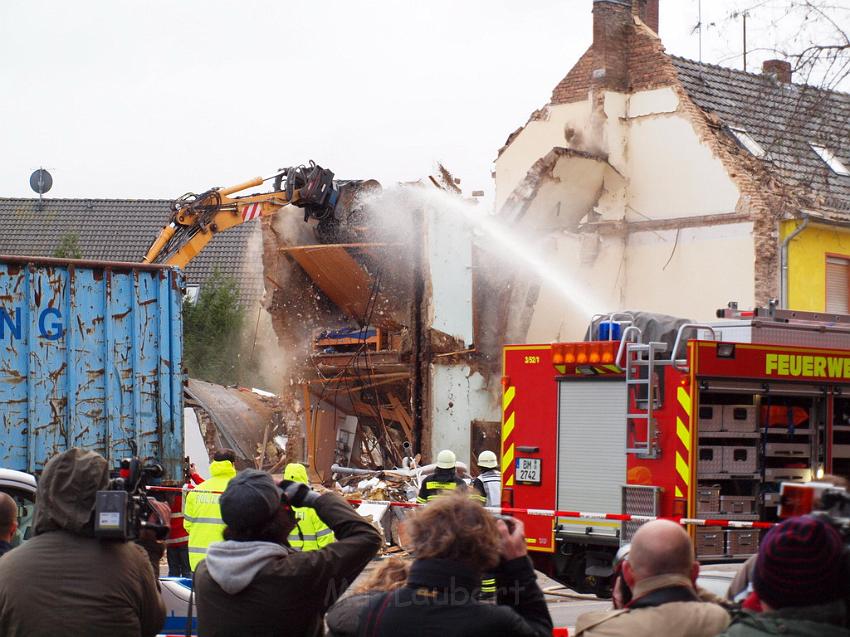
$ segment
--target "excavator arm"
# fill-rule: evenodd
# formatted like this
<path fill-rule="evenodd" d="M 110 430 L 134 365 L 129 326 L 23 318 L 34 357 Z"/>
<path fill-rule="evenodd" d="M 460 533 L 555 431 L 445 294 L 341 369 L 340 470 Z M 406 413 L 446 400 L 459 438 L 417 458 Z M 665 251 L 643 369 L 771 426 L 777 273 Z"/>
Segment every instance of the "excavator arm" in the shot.
<path fill-rule="evenodd" d="M 258 218 L 273 215 L 286 205 L 293 205 L 304 209 L 304 220 L 315 219 L 326 224 L 334 222 L 341 188 L 333 179 L 333 173 L 312 162 L 308 165 L 285 169 L 266 179 L 259 177 L 228 188 L 214 188 L 200 194 L 189 193 L 172 203 L 173 214 L 171 221 L 160 232 L 143 259 L 143 263 L 163 263 L 184 268 L 218 233 Z M 268 180 L 275 180 L 272 192 L 240 196 L 233 196 L 250 188 L 260 186 Z"/>

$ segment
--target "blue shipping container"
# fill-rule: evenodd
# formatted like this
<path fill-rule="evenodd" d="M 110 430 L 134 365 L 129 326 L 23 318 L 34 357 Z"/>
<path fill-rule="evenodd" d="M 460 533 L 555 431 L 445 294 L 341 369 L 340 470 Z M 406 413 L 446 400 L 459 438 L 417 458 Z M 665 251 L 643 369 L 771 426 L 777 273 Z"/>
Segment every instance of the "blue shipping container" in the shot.
<path fill-rule="evenodd" d="M 37 473 L 54 454 L 74 446 L 94 450 L 106 457 L 112 467 L 131 454 L 131 440 L 143 460 L 161 462 L 169 479 L 180 478 L 183 451 L 182 338 L 182 304 L 183 276 L 178 269 L 165 266 L 0 256 L 0 466 Z"/>

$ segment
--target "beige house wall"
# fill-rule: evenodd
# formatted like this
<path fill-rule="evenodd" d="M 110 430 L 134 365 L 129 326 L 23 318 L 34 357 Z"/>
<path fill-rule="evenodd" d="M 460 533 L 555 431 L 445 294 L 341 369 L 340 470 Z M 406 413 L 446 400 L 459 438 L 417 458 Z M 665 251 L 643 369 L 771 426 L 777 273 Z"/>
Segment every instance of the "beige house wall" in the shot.
<path fill-rule="evenodd" d="M 676 230 L 634 233 L 629 236 L 627 251 L 629 266 L 626 270 L 626 281 L 623 308 L 645 309 L 700 321 L 716 320 L 715 312 L 731 300 L 738 301 L 743 308 L 753 307 L 754 297 L 754 258 L 752 233 L 753 223 L 741 223 L 680 229 L 677 242 Z"/>
<path fill-rule="evenodd" d="M 598 188 L 598 183 L 584 178 L 587 167 L 562 159 L 553 172 L 554 180 L 542 187 L 516 231 L 536 234 L 554 271 L 567 285 L 542 281 L 526 340 L 531 343 L 582 338 L 588 322 L 588 306 L 598 313 L 632 308 L 703 320 L 711 319 L 716 309 L 735 299 L 744 307 L 754 305 L 754 252 L 751 222 L 676 228 L 675 221 L 661 230 L 592 234 L 577 231 L 576 220 L 557 217 L 559 199 L 575 199 L 576 183 Z M 591 206 L 594 221 L 658 222 L 697 216 L 730 214 L 742 210 L 740 192 L 718 158 L 700 138 L 673 88 L 663 88 L 629 95 L 607 92 L 599 110 L 592 109 L 590 101 L 547 107 L 543 120 L 529 122 L 496 161 L 496 211 L 536 161 L 557 145 L 597 154 L 607 161 L 601 190 Z M 563 288 L 571 289 L 581 303 L 570 302 Z"/>

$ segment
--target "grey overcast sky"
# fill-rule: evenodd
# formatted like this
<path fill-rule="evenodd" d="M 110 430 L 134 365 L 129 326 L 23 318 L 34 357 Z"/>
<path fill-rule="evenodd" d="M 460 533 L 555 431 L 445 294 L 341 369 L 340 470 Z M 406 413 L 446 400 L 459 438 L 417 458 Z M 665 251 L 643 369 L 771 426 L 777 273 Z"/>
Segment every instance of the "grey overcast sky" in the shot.
<path fill-rule="evenodd" d="M 34 196 L 27 183 L 31 170 L 44 165 L 55 177 L 50 197 L 119 198 L 173 198 L 187 191 L 230 185 L 311 159 L 335 171 L 340 178 L 377 178 L 386 184 L 425 176 L 439 159 L 463 180 L 463 188 L 492 190 L 490 171 L 497 150 L 510 132 L 525 123 L 530 112 L 547 102 L 552 89 L 591 42 L 591 0 L 144 0 L 3 0 L 0 4 L 0 82 L 0 196 Z M 727 17 L 742 0 L 702 0 L 703 32 L 703 60 L 740 68 L 740 22 Z M 697 59 L 698 0 L 661 0 L 661 37 L 671 53 Z M 750 48 L 776 46 L 794 25 L 775 26 L 772 16 L 753 13 L 749 23 Z M 752 54 L 751 69 L 760 66 L 761 54 Z"/>

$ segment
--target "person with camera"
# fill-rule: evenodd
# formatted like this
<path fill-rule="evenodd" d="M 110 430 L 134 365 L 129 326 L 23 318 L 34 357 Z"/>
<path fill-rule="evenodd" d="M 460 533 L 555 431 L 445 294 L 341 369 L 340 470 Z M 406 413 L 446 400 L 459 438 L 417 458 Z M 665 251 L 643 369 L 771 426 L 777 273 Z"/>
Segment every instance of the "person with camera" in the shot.
<path fill-rule="evenodd" d="M 184 483 L 180 492 L 169 491 L 166 498 L 170 513 L 169 517 L 170 527 L 168 538 L 166 542 L 166 552 L 169 577 L 177 577 L 192 578 L 192 573 L 188 554 L 189 533 L 184 529 L 183 510 L 183 494 L 204 483 L 204 478 L 198 474 L 194 464 L 190 463 L 184 470 Z"/>
<path fill-rule="evenodd" d="M 47 463 L 38 485 L 34 537 L 2 558 L 0 562 L 0 634 L 5 637 L 86 635 L 96 637 L 112 637 L 126 635 L 148 637 L 157 634 L 165 619 L 165 610 L 159 591 L 157 580 L 145 551 L 135 543 L 118 540 L 101 540 L 94 536 L 96 492 L 107 488 L 109 481 L 108 461 L 95 452 L 73 448 L 54 457 Z"/>
<path fill-rule="evenodd" d="M 743 611 L 736 616 L 732 624 L 723 635 L 727 637 L 757 637 L 771 635 L 783 635 L 805 637 L 849 637 L 847 599 L 850 587 L 847 550 L 840 535 L 829 522 L 814 515 L 787 519 L 769 531 L 761 542 L 752 573 L 752 585 L 761 605 L 762 612 Z"/>
<path fill-rule="evenodd" d="M 693 546 L 688 535 L 679 524 L 666 520 L 655 520 L 642 525 L 634 535 L 628 555 L 622 563 L 614 591 L 615 609 L 611 611 L 596 611 L 580 615 L 577 619 L 575 635 L 587 637 L 648 637 L 662 634 L 666 637 L 714 637 L 729 625 L 730 619 L 728 612 L 718 604 L 702 601 L 695 586 L 700 564 L 694 560 Z"/>
<path fill-rule="evenodd" d="M 195 572 L 195 588 L 199 637 L 230 637 L 249 635 L 253 637 L 298 636 L 311 637 L 324 634 L 323 615 L 378 551 L 382 540 L 378 531 L 339 496 L 330 492 L 320 495 L 305 484 L 284 480 L 277 486 L 270 475 L 261 471 L 249 469 L 239 473 L 231 480 L 220 501 L 222 517 L 226 525 L 224 541 L 212 544 Z M 336 541 L 318 550 L 297 552 L 287 545 L 287 537 L 296 524 L 292 507 L 312 507 L 323 521 L 334 531 Z"/>
<path fill-rule="evenodd" d="M 543 594 L 536 581 L 536 575 L 528 557 L 522 522 L 512 519 L 497 519 L 463 492 L 441 496 L 406 520 L 415 557 L 405 586 L 374 598 L 360 614 L 360 635 L 367 637 L 394 637 L 398 635 L 440 635 L 444 637 L 491 637 L 495 635 L 511 635 L 515 637 L 551 637 L 553 625 Z M 496 604 L 481 603 L 477 597 L 482 571 L 495 571 L 497 584 Z"/>
<path fill-rule="evenodd" d="M 222 540 L 225 525 L 221 517 L 220 498 L 232 478 L 236 475 L 235 460 L 235 451 L 225 448 L 215 452 L 210 468 L 210 478 L 204 482 L 202 487 L 189 492 L 184 498 L 183 513 L 183 526 L 188 536 L 188 550 L 190 567 L 194 571 L 202 560 L 211 544 Z"/>

